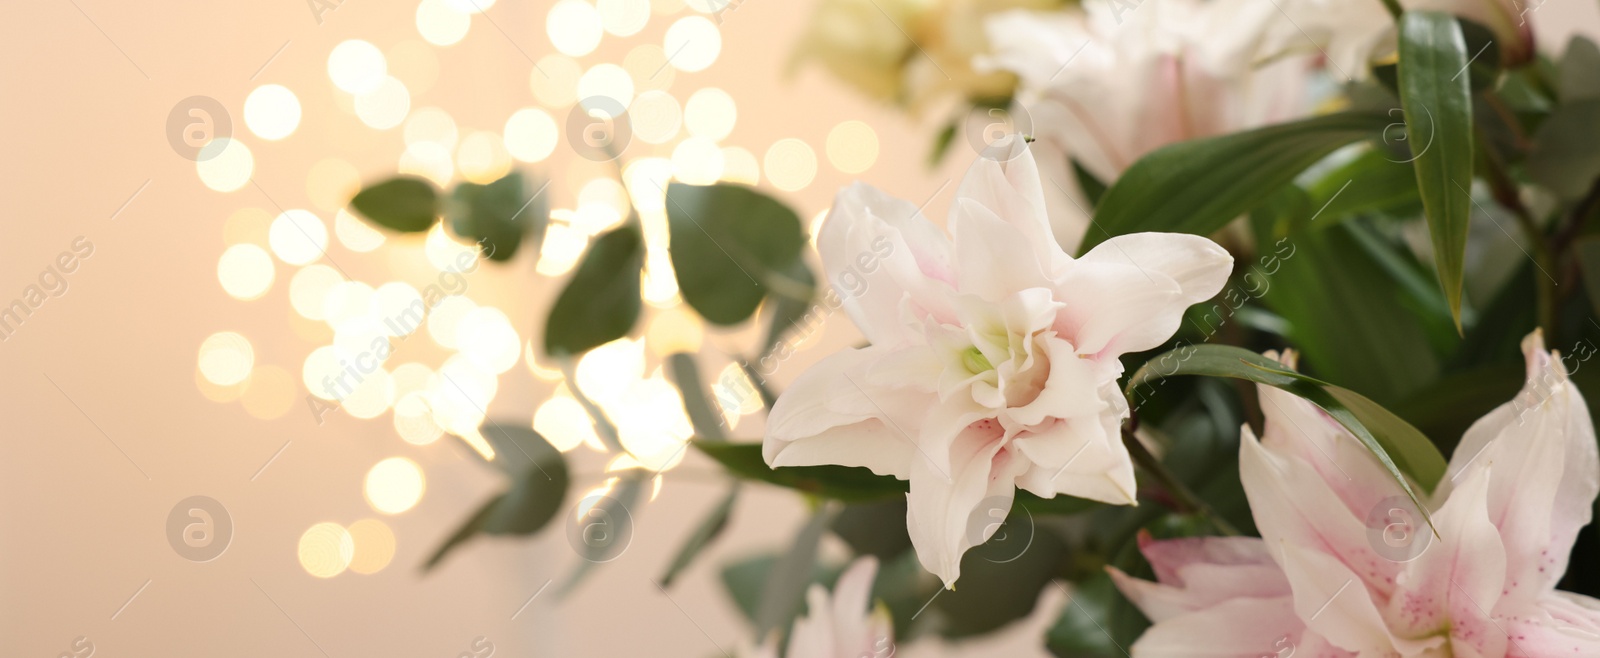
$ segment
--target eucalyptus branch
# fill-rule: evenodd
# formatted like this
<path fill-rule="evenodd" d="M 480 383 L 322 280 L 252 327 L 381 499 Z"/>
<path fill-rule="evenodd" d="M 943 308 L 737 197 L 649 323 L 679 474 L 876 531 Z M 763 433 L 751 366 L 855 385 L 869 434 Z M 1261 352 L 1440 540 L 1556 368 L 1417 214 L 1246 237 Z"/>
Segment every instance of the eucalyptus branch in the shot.
<path fill-rule="evenodd" d="M 1131 429 L 1124 427 L 1122 431 L 1123 442 L 1129 451 L 1135 463 L 1158 480 L 1165 491 L 1175 498 L 1185 511 L 1195 512 L 1205 517 L 1222 533 L 1229 536 L 1241 536 L 1239 530 L 1223 518 L 1219 513 L 1184 484 L 1172 473 L 1144 446 Z"/>

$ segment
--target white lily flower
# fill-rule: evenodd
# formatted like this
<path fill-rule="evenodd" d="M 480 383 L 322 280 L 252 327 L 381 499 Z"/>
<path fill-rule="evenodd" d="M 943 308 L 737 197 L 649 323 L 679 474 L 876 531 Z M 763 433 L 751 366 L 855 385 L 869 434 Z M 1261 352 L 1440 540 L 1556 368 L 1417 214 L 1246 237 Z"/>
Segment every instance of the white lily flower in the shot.
<path fill-rule="evenodd" d="M 877 566 L 876 558 L 865 556 L 854 561 L 837 581 L 831 599 L 827 591 L 819 584 L 812 584 L 807 593 L 808 615 L 796 620 L 788 642 L 787 658 L 889 658 L 895 654 L 890 613 L 883 605 L 873 605 L 870 597 Z M 740 652 L 751 658 L 778 658 L 776 637 L 754 650 Z"/>
<path fill-rule="evenodd" d="M 1600 600 L 1556 590 L 1578 531 L 1590 521 L 1592 504 L 1600 488 L 1600 464 L 1594 428 L 1584 402 L 1555 353 L 1547 352 L 1537 331 L 1523 341 L 1528 380 L 1518 397 L 1476 422 L 1465 434 L 1429 504 L 1439 534 L 1436 538 L 1379 464 L 1345 429 L 1304 400 L 1269 387 L 1259 387 L 1267 427 L 1260 441 L 1245 427 L 1241 449 L 1241 477 L 1263 540 L 1231 538 L 1141 542 L 1160 583 L 1141 581 L 1113 571 L 1118 586 L 1156 623 L 1133 647 L 1134 658 L 1210 655 L 1358 656 L 1517 658 L 1600 655 Z"/>
<path fill-rule="evenodd" d="M 1087 207 L 1069 164 L 1069 157 L 1108 186 L 1139 158 L 1161 147 L 1181 141 L 1241 131 L 1306 116 L 1313 107 L 1307 81 L 1320 63 L 1312 56 L 1284 57 L 1268 63 L 1252 61 L 1262 39 L 1281 18 L 1269 3 L 1256 0 L 1156 0 L 1137 4 L 1114 0 L 1085 0 L 1081 9 L 1047 12 L 1011 11 L 995 15 L 985 23 L 993 53 L 978 60 L 979 67 L 1014 72 L 1020 80 L 1013 113 L 1022 129 L 1033 130 L 1041 164 L 1050 183 L 1045 190 L 1053 224 L 1066 249 L 1074 248 L 1088 223 Z"/>
<path fill-rule="evenodd" d="M 1177 330 L 1185 307 L 1216 295 L 1231 272 L 1232 256 L 1208 239 L 1190 235 L 1146 233 L 1115 237 L 1075 260 L 1057 246 L 1045 217 L 1040 178 L 1028 147 L 1017 139 L 1000 144 L 970 168 L 950 209 L 950 240 L 912 205 L 859 182 L 841 191 L 818 237 L 819 253 L 842 307 L 872 345 L 834 354 L 801 375 L 777 401 L 770 416 L 764 448 L 765 462 L 774 467 L 832 464 L 862 467 L 910 481 L 908 527 L 921 564 L 951 586 L 958 578 L 961 555 L 998 529 L 990 515 L 1008 511 L 1016 486 L 1047 498 L 1059 493 L 1118 504 L 1134 503 L 1135 476 L 1118 428 L 1129 411 L 1116 382 L 1123 369 L 1118 356 L 1159 346 Z"/>

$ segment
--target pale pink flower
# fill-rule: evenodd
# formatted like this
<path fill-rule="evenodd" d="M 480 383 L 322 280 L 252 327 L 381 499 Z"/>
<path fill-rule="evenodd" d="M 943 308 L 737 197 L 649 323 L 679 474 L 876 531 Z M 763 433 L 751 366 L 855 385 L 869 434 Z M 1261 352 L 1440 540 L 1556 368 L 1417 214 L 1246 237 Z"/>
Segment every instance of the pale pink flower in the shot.
<path fill-rule="evenodd" d="M 866 556 L 856 560 L 838 579 L 831 597 L 821 584 L 812 584 L 807 593 L 808 614 L 796 620 L 789 639 L 786 658 L 889 658 L 895 654 L 890 613 L 886 607 L 872 603 L 870 596 L 877 567 L 876 558 Z M 766 643 L 752 651 L 740 652 L 750 658 L 778 658 L 776 638 L 770 638 Z"/>
<path fill-rule="evenodd" d="M 998 529 L 991 516 L 1008 510 L 1017 486 L 1047 498 L 1060 493 L 1118 504 L 1134 503 L 1134 471 L 1118 430 L 1128 408 L 1116 382 L 1123 370 L 1119 355 L 1158 347 L 1177 330 L 1185 307 L 1215 295 L 1230 273 L 1232 257 L 1209 239 L 1190 235 L 1148 233 L 1119 236 L 1075 260 L 1057 246 L 1045 218 L 1039 174 L 1025 144 L 1013 140 L 976 161 L 957 190 L 949 219 L 953 240 L 921 215 L 916 206 L 859 183 L 841 191 L 818 237 L 819 253 L 844 310 L 872 345 L 829 356 L 800 376 L 779 398 L 769 418 L 763 455 L 772 467 L 832 464 L 863 467 L 910 481 L 908 528 L 921 563 L 950 586 L 958 579 L 960 556 Z"/>
<path fill-rule="evenodd" d="M 1267 427 L 1260 441 L 1245 427 L 1241 447 L 1241 477 L 1263 540 L 1206 538 L 1141 543 L 1159 582 L 1137 580 L 1112 570 L 1117 584 L 1156 624 L 1132 647 L 1135 658 L 1230 656 L 1465 658 L 1600 656 L 1600 600 L 1553 589 L 1563 574 L 1578 530 L 1589 522 L 1600 479 L 1595 432 L 1584 401 L 1555 353 L 1546 352 L 1538 332 L 1523 341 L 1528 381 L 1519 395 L 1475 423 L 1465 434 L 1428 505 L 1439 534 L 1436 538 L 1379 464 L 1343 427 L 1302 399 L 1263 385 L 1259 389 Z"/>

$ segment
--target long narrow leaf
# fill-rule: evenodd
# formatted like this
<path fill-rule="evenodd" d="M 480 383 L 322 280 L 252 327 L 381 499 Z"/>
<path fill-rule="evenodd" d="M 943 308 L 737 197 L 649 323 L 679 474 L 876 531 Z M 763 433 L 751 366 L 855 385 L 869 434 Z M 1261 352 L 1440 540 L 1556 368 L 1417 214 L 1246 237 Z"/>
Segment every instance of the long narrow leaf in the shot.
<path fill-rule="evenodd" d="M 1193 140 L 1167 146 L 1142 158 L 1121 175 L 1100 201 L 1095 213 L 1095 229 L 1086 234 L 1080 251 L 1084 252 L 1110 237 L 1142 231 L 1162 231 L 1210 235 L 1238 216 L 1248 212 L 1303 171 L 1338 148 L 1357 141 L 1379 137 L 1390 119 L 1373 113 L 1344 113 L 1317 117 L 1216 137 Z"/>
<path fill-rule="evenodd" d="M 1423 514 L 1427 517 L 1426 506 L 1410 483 L 1413 479 L 1426 490 L 1431 492 L 1445 471 L 1446 461 L 1422 433 L 1379 405 L 1356 393 L 1297 373 L 1264 356 L 1238 347 L 1219 345 L 1190 345 L 1175 349 L 1154 358 L 1130 377 L 1126 388 L 1131 399 L 1139 388 L 1160 384 L 1160 380 L 1178 375 L 1198 375 L 1242 379 L 1278 388 L 1303 398 L 1320 408 L 1346 428 L 1379 462 Z"/>
<path fill-rule="evenodd" d="M 1461 302 L 1464 264 L 1471 207 L 1470 191 L 1473 177 L 1473 153 L 1472 102 L 1470 78 L 1466 71 L 1470 58 L 1462 31 L 1455 17 L 1441 12 L 1407 12 L 1399 22 L 1399 93 L 1405 114 L 1407 141 L 1413 152 L 1413 166 L 1432 238 L 1436 268 L 1459 333 L 1461 329 Z"/>

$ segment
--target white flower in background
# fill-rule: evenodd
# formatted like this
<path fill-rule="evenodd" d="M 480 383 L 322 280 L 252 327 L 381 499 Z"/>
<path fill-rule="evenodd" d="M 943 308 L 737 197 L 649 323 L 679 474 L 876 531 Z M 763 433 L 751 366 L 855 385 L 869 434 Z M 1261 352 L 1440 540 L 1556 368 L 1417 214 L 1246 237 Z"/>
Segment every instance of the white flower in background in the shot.
<path fill-rule="evenodd" d="M 1040 178 L 1031 153 L 1021 140 L 1008 140 L 975 162 L 956 192 L 949 219 L 952 241 L 911 204 L 859 183 L 840 191 L 817 240 L 824 268 L 847 314 L 872 344 L 829 356 L 800 376 L 775 404 L 769 419 L 763 455 L 772 467 L 832 464 L 863 467 L 910 481 L 908 528 L 921 563 L 949 586 L 958 579 L 961 554 L 990 537 L 999 525 L 987 522 L 996 497 L 1008 506 L 1017 486 L 1046 498 L 1060 493 L 1118 504 L 1134 503 L 1135 477 L 1118 428 L 1129 411 L 1116 382 L 1123 370 L 1119 355 L 1156 348 L 1177 330 L 1185 307 L 1215 295 L 1231 272 L 1232 257 L 1209 239 L 1190 235 L 1146 233 L 1114 237 L 1075 261 L 1057 246 L 1045 217 Z"/>
<path fill-rule="evenodd" d="M 1258 655 L 1353 656 L 1541 658 L 1600 655 L 1600 600 L 1556 590 L 1578 531 L 1589 522 L 1600 479 L 1595 432 L 1585 403 L 1554 352 L 1546 352 L 1538 332 L 1523 341 L 1528 380 L 1517 397 L 1476 422 L 1465 434 L 1429 504 L 1439 535 L 1435 538 L 1373 456 L 1337 423 L 1303 400 L 1269 387 L 1259 387 L 1267 428 L 1259 442 L 1246 426 L 1241 447 L 1241 477 L 1263 540 L 1232 538 L 1141 542 L 1160 583 L 1137 580 L 1112 570 L 1119 587 L 1156 623 L 1132 648 L 1136 658 L 1205 655 Z"/>
<path fill-rule="evenodd" d="M 1003 98 L 1010 94 L 1016 80 L 1010 73 L 974 70 L 972 58 L 987 51 L 988 44 L 981 20 L 993 12 L 1021 8 L 1046 9 L 1060 6 L 1062 0 L 820 0 L 795 54 L 795 64 L 817 61 L 837 77 L 872 98 L 919 107 L 946 95 L 957 94 L 970 99 Z"/>
<path fill-rule="evenodd" d="M 857 559 L 838 579 L 831 600 L 827 591 L 819 584 L 812 584 L 807 594 L 808 615 L 796 620 L 788 645 L 787 658 L 888 658 L 894 654 L 892 623 L 889 610 L 881 605 L 873 605 L 870 596 L 877 566 L 876 559 L 870 556 Z M 740 652 L 750 658 L 778 658 L 776 637 L 755 650 Z"/>
<path fill-rule="evenodd" d="M 1081 9 L 1053 12 L 1012 11 L 993 15 L 985 23 L 994 52 L 978 60 L 979 67 L 1013 72 L 1021 79 L 1015 100 L 1020 130 L 1032 130 L 1047 183 L 1045 190 L 1053 225 L 1065 248 L 1075 249 L 1088 223 L 1087 207 L 1068 162 L 1069 157 L 1107 186 L 1139 158 L 1165 145 L 1194 138 L 1226 134 L 1302 117 L 1313 108 L 1307 81 L 1319 64 L 1313 56 L 1291 56 L 1261 64 L 1251 59 L 1270 25 L 1284 21 L 1269 2 L 1258 0 L 1149 0 L 1136 4 L 1111 0 L 1085 0 Z M 1380 8 L 1378 0 L 1362 0 Z"/>
<path fill-rule="evenodd" d="M 1274 0 L 1277 5 L 1272 12 L 1282 11 L 1275 20 L 1268 19 L 1254 55 L 1258 59 L 1267 60 L 1289 53 L 1325 55 L 1343 78 L 1364 79 L 1372 62 L 1393 55 L 1397 46 L 1396 22 L 1380 0 Z M 1399 0 L 1405 11 L 1439 11 L 1475 22 L 1492 31 L 1504 64 L 1526 63 L 1534 54 L 1534 34 L 1531 16 L 1546 0 Z"/>

